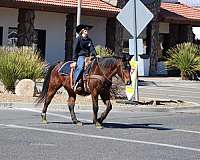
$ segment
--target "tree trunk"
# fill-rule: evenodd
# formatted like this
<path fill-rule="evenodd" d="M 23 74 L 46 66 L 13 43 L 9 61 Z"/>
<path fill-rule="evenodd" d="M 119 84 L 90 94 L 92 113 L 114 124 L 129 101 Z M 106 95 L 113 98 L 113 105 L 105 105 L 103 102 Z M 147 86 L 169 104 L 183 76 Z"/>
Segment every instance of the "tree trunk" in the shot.
<path fill-rule="evenodd" d="M 152 2 L 147 4 L 147 6 L 151 11 L 154 15 L 154 17 L 150 24 L 149 23 L 148 27 L 151 27 L 146 30 L 150 33 L 147 33 L 147 36 L 151 36 L 146 39 L 151 38 L 151 41 L 146 45 L 149 47 L 150 61 L 150 75 L 155 75 L 157 70 L 157 65 L 158 59 L 161 54 L 161 52 L 159 40 L 159 23 L 158 18 L 160 10 L 160 4 L 161 4 L 160 0 L 155 0 Z"/>
<path fill-rule="evenodd" d="M 119 23 L 121 22 L 116 21 L 116 25 L 115 28 L 116 26 L 115 35 L 115 47 L 114 51 L 116 52 L 114 52 L 116 56 L 121 56 L 122 55 L 123 47 L 123 26 Z"/>
<path fill-rule="evenodd" d="M 70 14 L 66 16 L 66 26 L 65 41 L 65 61 L 67 61 L 72 60 L 73 52 L 73 41 L 75 36 L 74 31 L 75 25 L 74 20 L 75 22 L 75 16 L 74 14 Z"/>
<path fill-rule="evenodd" d="M 190 78 L 186 73 L 182 72 L 181 73 L 181 79 L 184 80 L 189 80 Z"/>
<path fill-rule="evenodd" d="M 115 52 L 115 55 L 118 56 L 122 56 L 123 46 L 123 34 L 124 28 L 120 23 L 120 22 L 116 20 L 115 27 L 115 50 L 114 48 Z M 126 5 L 127 1 L 128 0 L 118 0 L 117 7 L 121 8 L 121 9 Z"/>
<path fill-rule="evenodd" d="M 19 9 L 18 22 L 18 35 L 17 46 L 32 46 L 34 41 L 34 24 L 35 14 L 34 10 L 23 9 Z"/>

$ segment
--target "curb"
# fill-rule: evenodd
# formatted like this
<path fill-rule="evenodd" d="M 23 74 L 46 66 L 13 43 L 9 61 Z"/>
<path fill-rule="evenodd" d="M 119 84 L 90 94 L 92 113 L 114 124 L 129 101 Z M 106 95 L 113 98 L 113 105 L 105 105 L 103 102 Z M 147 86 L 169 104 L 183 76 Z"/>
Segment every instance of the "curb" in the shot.
<path fill-rule="evenodd" d="M 170 106 L 161 107 L 159 106 L 149 105 L 143 106 L 145 105 L 139 105 L 123 104 L 113 103 L 113 111 L 125 111 L 136 112 L 134 111 L 141 112 L 174 112 L 186 110 L 194 110 L 199 109 L 200 111 L 200 104 L 196 103 L 191 103 L 190 101 L 191 105 L 189 106 L 178 106 L 174 107 Z M 25 103 L 7 102 L 0 102 L 0 109 L 4 109 L 21 108 L 32 108 L 41 109 L 42 111 L 43 105 L 43 104 L 36 105 L 32 103 Z M 50 104 L 50 105 L 48 109 L 50 111 L 64 111 L 68 110 L 68 108 L 67 104 Z M 75 108 L 76 111 L 83 110 L 91 110 L 92 112 L 92 103 L 91 105 L 85 104 L 87 105 L 76 105 Z M 105 109 L 105 106 L 99 105 L 99 110 L 102 111 Z"/>

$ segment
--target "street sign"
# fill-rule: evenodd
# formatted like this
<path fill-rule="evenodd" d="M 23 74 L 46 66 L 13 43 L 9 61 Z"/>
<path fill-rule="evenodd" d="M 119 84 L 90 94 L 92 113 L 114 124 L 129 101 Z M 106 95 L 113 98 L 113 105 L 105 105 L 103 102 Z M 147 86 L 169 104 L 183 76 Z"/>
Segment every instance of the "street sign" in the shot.
<path fill-rule="evenodd" d="M 135 27 L 137 31 L 137 37 L 138 37 L 148 24 L 152 19 L 153 17 L 153 15 L 145 5 L 139 0 L 129 0 L 129 1 L 117 16 L 118 21 L 124 26 L 133 37 L 135 36 Z M 136 22 L 134 18 L 137 17 Z M 135 9 L 136 11 L 136 15 L 135 17 Z M 136 7 L 135 5 L 136 3 Z"/>

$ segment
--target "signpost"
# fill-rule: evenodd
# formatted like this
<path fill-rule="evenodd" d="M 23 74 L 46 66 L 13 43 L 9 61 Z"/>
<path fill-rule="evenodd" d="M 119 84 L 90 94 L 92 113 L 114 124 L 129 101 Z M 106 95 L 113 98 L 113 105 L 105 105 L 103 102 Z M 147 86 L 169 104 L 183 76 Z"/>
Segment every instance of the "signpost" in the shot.
<path fill-rule="evenodd" d="M 137 39 L 138 37 L 142 32 L 148 24 L 153 18 L 153 15 L 140 0 L 129 0 L 129 1 L 117 16 L 118 21 L 122 24 L 133 37 L 133 41 L 129 41 L 129 49 L 132 48 L 135 50 L 130 50 L 130 54 L 133 55 L 134 55 L 135 61 L 138 61 Z M 138 84 L 138 73 L 136 73 L 136 84 L 132 84 L 135 85 L 136 85 L 135 90 L 135 100 L 138 101 L 139 101 Z M 130 46 L 134 46 L 135 47 L 130 47 Z"/>

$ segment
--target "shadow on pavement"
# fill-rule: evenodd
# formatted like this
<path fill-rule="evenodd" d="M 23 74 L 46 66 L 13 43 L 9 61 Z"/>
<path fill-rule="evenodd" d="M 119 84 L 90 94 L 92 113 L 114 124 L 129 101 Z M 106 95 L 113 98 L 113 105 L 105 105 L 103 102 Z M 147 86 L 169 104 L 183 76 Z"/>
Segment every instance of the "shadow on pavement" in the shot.
<path fill-rule="evenodd" d="M 131 124 L 115 123 L 105 123 L 102 125 L 106 128 L 118 128 L 122 129 L 125 128 L 123 129 L 130 128 L 137 128 L 148 129 L 163 130 L 172 130 L 174 129 L 170 128 L 161 127 L 159 126 L 163 124 L 155 124 L 151 123 L 147 124 L 149 123 L 141 124 Z"/>
<path fill-rule="evenodd" d="M 103 127 L 106 128 L 126 129 L 131 128 L 136 128 L 147 129 L 162 130 L 173 130 L 173 128 L 169 128 L 163 127 L 160 126 L 164 124 L 151 123 L 137 124 L 132 124 L 116 123 L 103 123 Z M 60 124 L 64 125 L 69 124 L 75 125 L 71 122 L 48 122 L 48 124 Z M 83 124 L 84 126 L 89 125 L 95 125 L 92 123 L 84 122 Z"/>

